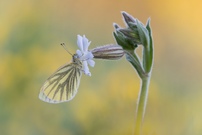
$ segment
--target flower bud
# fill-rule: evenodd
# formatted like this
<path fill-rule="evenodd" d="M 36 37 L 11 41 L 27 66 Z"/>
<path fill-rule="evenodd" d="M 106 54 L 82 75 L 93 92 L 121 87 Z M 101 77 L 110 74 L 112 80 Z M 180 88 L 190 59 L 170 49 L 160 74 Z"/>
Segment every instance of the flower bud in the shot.
<path fill-rule="evenodd" d="M 120 28 L 121 28 L 118 24 L 114 23 L 113 24 L 113 25 L 115 29 L 116 30 Z"/>
<path fill-rule="evenodd" d="M 116 32 L 113 32 L 114 37 L 118 45 L 119 45 L 125 50 L 134 50 L 137 46 L 137 44 L 134 44 L 134 40 L 132 40 L 127 37 L 125 37 L 127 36 L 123 34 L 125 33 L 123 33 L 118 30 L 114 31 Z"/>
<path fill-rule="evenodd" d="M 123 11 L 122 14 L 122 15 L 127 27 L 126 28 L 122 28 L 118 26 L 118 25 L 114 23 L 115 31 L 113 34 L 114 34 L 115 40 L 116 40 L 118 45 L 122 46 L 124 50 L 134 50 L 137 46 L 141 44 L 142 45 L 146 48 L 148 48 L 150 44 L 149 29 L 148 31 L 147 27 L 149 28 L 148 24 L 146 27 L 142 22 L 141 22 L 137 19 L 134 18 L 134 17 L 127 13 Z"/>
<path fill-rule="evenodd" d="M 123 11 L 121 12 L 123 17 L 123 18 L 126 25 L 127 26 L 134 30 L 137 29 L 137 20 L 132 16 L 127 13 L 128 12 Z"/>
<path fill-rule="evenodd" d="M 97 47 L 89 51 L 92 52 L 93 55 L 95 59 L 99 59 L 112 60 L 117 60 L 123 57 L 124 53 L 124 51 L 121 46 L 112 44 L 108 45 L 106 45 Z"/>
<path fill-rule="evenodd" d="M 126 39 L 131 41 L 132 43 L 136 45 L 137 44 L 141 44 L 140 38 L 138 34 L 138 31 L 136 31 L 129 29 L 118 29 L 118 31 L 122 33 L 125 37 Z"/>

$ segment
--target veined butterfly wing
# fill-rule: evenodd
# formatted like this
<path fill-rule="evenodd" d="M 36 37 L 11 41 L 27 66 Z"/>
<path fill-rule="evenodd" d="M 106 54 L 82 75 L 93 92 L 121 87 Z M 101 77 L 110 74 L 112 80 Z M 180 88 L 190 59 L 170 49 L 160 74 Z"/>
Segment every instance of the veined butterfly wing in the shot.
<path fill-rule="evenodd" d="M 82 62 L 78 59 L 77 59 L 74 54 L 73 58 L 73 62 L 69 64 L 67 64 L 59 68 L 55 73 L 51 75 L 43 85 L 40 91 L 39 98 L 43 101 L 50 103 L 57 103 L 66 102 L 72 99 L 76 95 L 80 82 L 80 81 L 82 74 Z"/>

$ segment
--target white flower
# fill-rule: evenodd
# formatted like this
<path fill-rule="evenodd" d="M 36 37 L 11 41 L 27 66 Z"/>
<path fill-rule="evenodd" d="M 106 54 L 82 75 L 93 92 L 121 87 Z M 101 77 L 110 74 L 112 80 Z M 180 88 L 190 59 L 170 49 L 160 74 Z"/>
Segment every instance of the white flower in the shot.
<path fill-rule="evenodd" d="M 77 44 L 80 50 L 77 50 L 76 53 L 81 61 L 83 62 L 83 68 L 84 74 L 89 75 L 87 76 L 91 76 L 91 74 L 88 67 L 88 63 L 91 67 L 94 67 L 95 63 L 92 59 L 93 59 L 94 56 L 93 55 L 89 50 L 88 52 L 88 48 L 91 42 L 89 42 L 87 38 L 86 38 L 84 34 L 83 37 L 79 35 L 77 35 Z"/>

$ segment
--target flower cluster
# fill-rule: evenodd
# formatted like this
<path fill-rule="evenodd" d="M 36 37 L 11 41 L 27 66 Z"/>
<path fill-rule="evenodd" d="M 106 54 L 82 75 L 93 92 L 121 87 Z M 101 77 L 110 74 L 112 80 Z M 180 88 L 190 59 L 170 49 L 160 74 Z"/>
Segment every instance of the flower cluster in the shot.
<path fill-rule="evenodd" d="M 136 70 L 140 76 L 142 78 L 146 77 L 150 72 L 152 67 L 153 61 L 153 46 L 151 30 L 150 25 L 150 19 L 148 19 L 146 26 L 137 19 L 125 12 L 122 12 L 123 19 L 125 23 L 126 27 L 127 28 L 122 28 L 116 24 L 114 23 L 115 32 L 113 33 L 116 41 L 124 50 L 126 54 L 126 58 L 132 65 Z M 139 46 L 137 45 L 142 45 L 143 47 L 143 56 L 142 63 L 140 60 L 138 56 L 135 52 L 135 49 Z"/>

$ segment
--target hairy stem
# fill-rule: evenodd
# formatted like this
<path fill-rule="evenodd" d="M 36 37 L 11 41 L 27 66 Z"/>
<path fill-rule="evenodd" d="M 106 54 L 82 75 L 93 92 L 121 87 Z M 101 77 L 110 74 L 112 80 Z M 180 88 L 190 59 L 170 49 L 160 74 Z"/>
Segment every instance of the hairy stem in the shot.
<path fill-rule="evenodd" d="M 141 89 L 138 96 L 137 106 L 136 110 L 135 125 L 135 132 L 134 130 L 135 135 L 141 135 L 141 130 L 143 121 L 146 108 L 148 94 L 149 90 L 150 76 L 150 75 L 144 78 L 142 78 Z"/>

